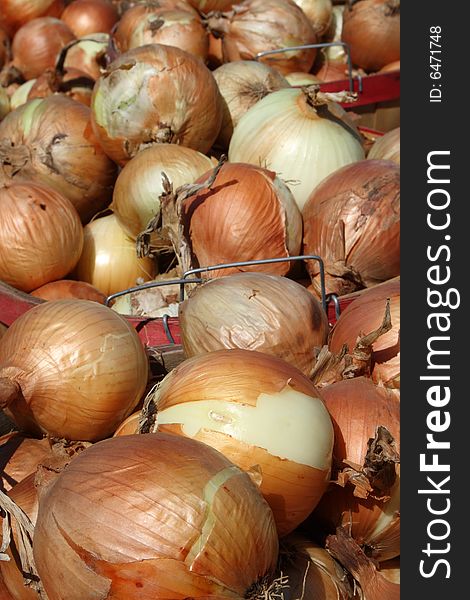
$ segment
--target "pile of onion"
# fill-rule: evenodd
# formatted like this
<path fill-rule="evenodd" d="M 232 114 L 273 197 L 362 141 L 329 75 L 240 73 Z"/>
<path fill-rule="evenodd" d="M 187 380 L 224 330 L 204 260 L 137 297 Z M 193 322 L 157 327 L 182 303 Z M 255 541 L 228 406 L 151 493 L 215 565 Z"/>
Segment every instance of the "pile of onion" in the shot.
<path fill-rule="evenodd" d="M 77 38 L 91 34 L 100 33 L 110 33 L 113 27 L 117 22 L 119 18 L 117 10 L 110 0 L 74 0 L 67 5 L 61 16 L 61 20 L 68 25 Z"/>
<path fill-rule="evenodd" d="M 151 397 L 156 407 L 156 430 L 198 440 L 215 448 L 246 471 L 255 470 L 261 471 L 260 489 L 273 511 L 279 535 L 283 536 L 293 531 L 315 508 L 328 485 L 333 441 L 333 430 L 329 415 L 310 380 L 296 368 L 279 358 L 255 351 L 232 349 L 212 352 L 185 360 L 166 376 Z"/>
<path fill-rule="evenodd" d="M 274 171 L 289 185 L 300 209 L 302 208 L 315 186 L 327 176 L 345 165 L 364 159 L 365 155 L 360 134 L 344 109 L 327 94 L 321 93 L 316 85 L 305 89 L 285 89 L 272 92 L 249 109 L 241 118 L 232 135 L 228 154 L 230 162 L 245 162 L 257 165 L 261 164 Z"/>
<path fill-rule="evenodd" d="M 0 187 L 0 280 L 20 290 L 28 292 L 51 281 L 65 277 L 75 266 L 79 260 L 83 245 L 84 234 L 78 213 L 70 201 L 52 188 L 31 182 L 20 183 L 15 181 Z"/>
<path fill-rule="evenodd" d="M 400 435 L 400 404 L 398 399 L 385 388 L 376 386 L 369 378 L 360 377 L 342 381 L 323 387 L 319 392 L 333 421 L 335 439 L 333 453 L 332 482 L 315 509 L 303 525 L 317 540 L 322 533 L 334 534 L 337 527 L 343 526 L 363 549 L 368 556 L 382 562 L 400 555 L 400 486 L 399 463 Z M 370 446 L 370 440 L 376 440 Z"/>
<path fill-rule="evenodd" d="M 400 126 L 387 132 L 382 136 L 378 137 L 368 152 L 367 158 L 370 159 L 391 160 L 400 165 Z"/>
<path fill-rule="evenodd" d="M 34 533 L 33 546 L 36 569 L 49 598 L 106 598 L 110 592 L 117 597 L 150 600 L 157 598 L 247 598 L 265 578 L 273 576 L 278 554 L 278 541 L 272 513 L 250 477 L 215 450 L 196 441 L 162 433 L 116 437 L 94 444 L 82 452 L 53 480 L 39 488 L 39 510 Z"/>
<path fill-rule="evenodd" d="M 145 349 L 137 333 L 131 324 L 111 309 L 94 301 L 75 299 L 66 299 L 41 303 L 17 318 L 2 338 L 0 348 L 0 405 L 21 430 L 72 440 L 94 441 L 112 435 L 116 428 L 136 407 L 147 385 L 148 373 L 148 361 Z"/>
<path fill-rule="evenodd" d="M 216 14 L 207 19 L 210 31 L 222 38 L 222 47 L 224 62 L 230 62 L 236 60 L 250 60 L 255 59 L 258 53 L 290 47 L 299 46 L 318 43 L 317 35 L 307 16 L 293 0 L 245 0 L 236 4 L 236 8 L 223 14 Z M 267 55 L 259 59 L 283 74 L 294 71 L 309 71 L 313 65 L 316 54 L 316 48 L 294 50 L 283 53 Z"/>
<path fill-rule="evenodd" d="M 0 26 L 12 35 L 24 24 L 36 18 L 46 16 L 55 17 L 59 17 L 64 10 L 65 0 L 2 0 L 2 9 L 0 13 Z"/>
<path fill-rule="evenodd" d="M 300 284 L 284 277 L 262 273 L 240 273 L 209 281 L 196 287 L 187 299 L 179 305 L 179 318 L 182 344 L 186 356 L 190 357 L 225 348 L 239 348 L 258 351 L 281 358 L 299 369 L 306 375 L 310 375 L 316 361 L 316 349 L 325 345 L 329 330 L 328 320 L 320 302 Z"/>
<path fill-rule="evenodd" d="M 351 352 L 359 337 L 369 334 L 378 329 L 383 321 L 386 309 L 387 299 L 390 303 L 391 329 L 379 337 L 372 345 L 372 369 L 371 376 L 374 381 L 390 388 L 396 389 L 400 387 L 400 279 L 396 278 L 363 291 L 360 296 L 348 305 L 335 324 L 330 336 L 329 347 L 334 352 L 338 354 L 345 343 Z"/>
<path fill-rule="evenodd" d="M 105 155 L 93 133 L 90 121 L 91 112 L 88 106 L 58 94 L 46 98 L 31 100 L 8 114 L 0 124 L 0 181 L 16 177 L 46 184 L 66 196 L 76 208 L 83 222 L 87 223 L 93 215 L 107 206 L 116 174 L 116 165 Z"/>
<path fill-rule="evenodd" d="M 342 41 L 349 45 L 351 58 L 354 65 L 368 71 L 374 72 L 391 63 L 400 59 L 400 0 L 355 0 L 345 4 L 343 14 Z"/>
<path fill-rule="evenodd" d="M 365 159 L 338 169 L 317 185 L 303 207 L 304 239 L 304 254 L 314 254 L 322 257 L 325 268 L 326 291 L 340 296 L 365 287 L 369 287 L 398 275 L 400 266 L 400 166 L 391 161 Z M 308 261 L 307 267 L 315 287 L 319 291 L 319 265 L 313 261 Z"/>
<path fill-rule="evenodd" d="M 219 132 L 222 118 L 222 100 L 213 75 L 201 60 L 178 48 L 159 44 L 149 44 L 129 51 L 119 56 L 96 82 L 92 103 L 92 118 L 93 128 L 105 152 L 116 162 L 123 165 L 147 145 L 164 142 L 174 143 L 189 147 L 204 153 L 210 149 Z"/>

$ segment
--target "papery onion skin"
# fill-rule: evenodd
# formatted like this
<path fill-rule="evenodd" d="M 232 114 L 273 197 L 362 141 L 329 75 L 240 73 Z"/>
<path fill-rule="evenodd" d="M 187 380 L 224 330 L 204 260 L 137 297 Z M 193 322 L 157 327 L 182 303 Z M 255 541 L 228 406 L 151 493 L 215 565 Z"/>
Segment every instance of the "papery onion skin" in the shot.
<path fill-rule="evenodd" d="M 38 464 L 45 458 L 50 455 L 51 447 L 49 440 L 45 438 L 39 439 L 28 437 L 19 432 L 11 432 L 0 437 L 0 461 L 2 466 L 1 471 L 1 487 L 4 492 L 10 490 L 26 477 L 35 471 Z"/>
<path fill-rule="evenodd" d="M 20 290 L 28 292 L 50 281 L 66 276 L 75 266 L 79 260 L 83 245 L 84 234 L 78 213 L 69 200 L 51 188 L 33 183 L 12 182 L 0 188 L 0 280 Z"/>
<path fill-rule="evenodd" d="M 64 279 L 56 281 L 50 282 L 30 292 L 32 296 L 48 301 L 67 298 L 73 298 L 91 300 L 104 304 L 106 300 L 106 295 L 87 282 Z"/>
<path fill-rule="evenodd" d="M 78 38 L 75 44 L 68 49 L 64 63 L 64 67 L 73 67 L 82 71 L 95 80 L 101 76 L 104 70 L 106 63 L 106 54 L 110 40 L 110 35 L 105 33 L 98 33 Z"/>
<path fill-rule="evenodd" d="M 239 348 L 257 351 L 279 357 L 309 376 L 316 361 L 316 348 L 325 345 L 329 331 L 328 320 L 319 301 L 301 285 L 287 278 L 263 273 L 240 273 L 216 279 L 196 287 L 187 299 L 180 303 L 179 312 L 181 338 L 186 358 L 225 348 Z"/>
<path fill-rule="evenodd" d="M 8 32 L 12 35 L 23 25 L 29 21 L 36 18 L 45 16 L 60 17 L 65 5 L 64 0 L 2 0 L 2 9 L 0 13 L 0 26 L 4 27 Z"/>
<path fill-rule="evenodd" d="M 16 319 L 2 339 L 0 350 L 0 385 L 0 389 L 16 386 L 20 390 L 5 411 L 20 428 L 35 434 L 46 433 L 52 436 L 72 440 L 95 441 L 112 435 L 118 425 L 134 410 L 146 387 L 148 376 L 148 361 L 145 349 L 136 331 L 128 321 L 107 307 L 93 301 L 73 299 L 66 299 L 46 302 L 34 307 Z"/>
<path fill-rule="evenodd" d="M 286 79 L 292 87 L 309 86 L 315 84 L 320 83 L 320 79 L 315 75 L 311 73 L 298 72 L 294 72 L 286 75 Z"/>
<path fill-rule="evenodd" d="M 119 56 L 109 67 L 107 73 L 96 82 L 92 102 L 92 121 L 94 130 L 105 152 L 115 161 L 122 166 L 140 150 L 147 145 L 160 142 L 169 142 L 189 147 L 204 153 L 209 151 L 219 132 L 222 118 L 222 100 L 212 73 L 199 59 L 178 48 L 159 44 L 149 44 L 129 51 Z"/>
<path fill-rule="evenodd" d="M 6 116 L 0 124 L 0 180 L 17 178 L 26 179 L 45 184 L 57 190 L 69 199 L 76 208 L 83 223 L 87 223 L 92 216 L 107 206 L 110 201 L 117 170 L 116 165 L 106 156 L 93 132 L 90 121 L 90 108 L 76 101 L 61 95 L 54 95 L 47 98 L 31 100 Z"/>
<path fill-rule="evenodd" d="M 193 438 L 216 448 L 236 464 L 248 472 L 257 464 L 262 474 L 260 490 L 272 508 L 280 536 L 287 535 L 302 522 L 318 503 L 328 484 L 333 440 L 333 432 L 329 415 L 309 379 L 293 366 L 278 358 L 260 352 L 236 349 L 211 352 L 185 360 L 167 375 L 155 393 L 154 400 L 157 409 L 156 430 Z"/>
<path fill-rule="evenodd" d="M 65 68 L 63 74 L 49 68 L 35 80 L 29 91 L 27 99 L 40 98 L 44 98 L 59 93 L 66 96 L 87 106 L 90 106 L 93 86 L 93 80 L 85 73 L 74 68 Z"/>
<path fill-rule="evenodd" d="M 228 157 L 231 162 L 246 162 L 258 165 L 261 164 L 274 171 L 284 180 L 289 182 L 289 186 L 301 211 L 314 187 L 327 176 L 344 165 L 364 159 L 365 155 L 359 135 L 353 127 L 329 118 L 311 105 L 308 94 L 299 89 L 291 88 L 273 92 L 258 102 L 243 115 L 234 130 L 229 148 Z M 335 109 L 346 118 L 345 111 L 335 103 Z"/>
<path fill-rule="evenodd" d="M 47 69 L 55 66 L 60 51 L 76 37 L 67 24 L 59 19 L 51 17 L 41 17 L 28 22 L 19 29 L 12 40 L 12 52 L 13 64 L 22 74 L 26 80 L 38 77 Z"/>
<path fill-rule="evenodd" d="M 73 460 L 51 485 L 40 493 L 40 505 L 33 541 L 36 566 L 50 600 L 81 600 L 91 597 L 104 600 L 111 593 L 117 598 L 152 600 L 156 598 L 241 598 L 255 582 L 274 572 L 278 551 L 278 541 L 271 511 L 248 476 L 213 449 L 195 441 L 164 434 L 150 434 L 117 437 L 92 445 Z"/>
<path fill-rule="evenodd" d="M 342 41 L 349 45 L 352 64 L 367 71 L 377 71 L 386 65 L 400 59 L 400 0 L 362 0 L 352 3 L 346 3 L 343 13 Z"/>
<path fill-rule="evenodd" d="M 365 159 L 338 169 L 317 185 L 303 207 L 304 237 L 304 253 L 319 255 L 324 260 L 326 292 L 342 295 L 365 287 L 369 287 L 398 275 L 400 266 L 400 166 L 391 161 Z M 314 261 L 308 261 L 307 268 L 314 283 L 319 291 L 319 267 Z"/>
<path fill-rule="evenodd" d="M 190 197 L 183 204 L 182 221 L 194 266 L 207 266 L 225 263 L 294 256 L 298 254 L 301 247 L 302 225 L 301 214 L 288 187 L 274 172 L 249 164 L 228 162 L 223 165 L 210 189 L 203 189 Z M 288 261 L 275 263 L 223 269 L 211 271 L 211 276 L 216 277 L 240 271 L 260 271 L 283 275 L 290 271 L 291 265 Z M 199 178 L 195 183 L 202 183 L 209 177 L 209 172 Z"/>
<path fill-rule="evenodd" d="M 100 33 L 110 33 L 113 27 L 119 18 L 117 10 L 109 0 L 74 0 L 67 5 L 61 16 L 61 20 L 65 22 L 73 32 L 77 38 L 91 34 Z"/>
<path fill-rule="evenodd" d="M 359 337 L 366 335 L 378 329 L 382 323 L 385 315 L 387 299 L 390 299 L 391 329 L 379 337 L 372 345 L 372 371 L 371 376 L 374 381 L 391 388 L 395 389 L 400 387 L 400 279 L 395 279 L 365 290 L 342 312 L 331 333 L 329 345 L 332 352 L 338 353 L 345 343 L 351 352 Z"/>
<path fill-rule="evenodd" d="M 160 214 L 160 196 L 163 192 L 163 172 L 167 176 L 173 187 L 174 192 L 179 187 L 185 184 L 192 183 L 214 165 L 213 161 L 205 155 L 190 148 L 174 144 L 161 143 L 141 150 L 123 167 L 118 176 L 114 187 L 112 202 L 110 206 L 121 225 L 128 235 L 135 238 L 146 228 L 150 220 Z"/>
<path fill-rule="evenodd" d="M 400 126 L 387 132 L 382 136 L 376 139 L 376 140 L 370 149 L 367 157 L 368 159 L 391 160 L 399 165 L 400 163 Z"/>

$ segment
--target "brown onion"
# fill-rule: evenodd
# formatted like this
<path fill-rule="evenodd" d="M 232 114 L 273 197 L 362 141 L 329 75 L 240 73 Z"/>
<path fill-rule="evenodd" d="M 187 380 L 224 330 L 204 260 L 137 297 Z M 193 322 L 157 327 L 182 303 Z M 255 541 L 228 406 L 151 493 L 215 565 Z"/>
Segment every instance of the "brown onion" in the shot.
<path fill-rule="evenodd" d="M 73 298 L 91 300 L 104 304 L 106 300 L 106 295 L 87 282 L 64 279 L 48 283 L 30 292 L 32 296 L 40 298 L 44 300 L 54 300 L 68 298 Z"/>
<path fill-rule="evenodd" d="M 94 301 L 65 299 L 41 303 L 17 318 L 2 339 L 0 349 L 0 404 L 20 428 L 35 433 L 43 432 L 55 437 L 93 441 L 112 435 L 118 425 L 134 410 L 146 387 L 148 375 L 148 361 L 145 349 L 136 331 L 130 323 L 111 309 Z"/>
<path fill-rule="evenodd" d="M 114 433 L 112 437 L 127 435 L 137 434 L 139 429 L 139 424 L 142 418 L 141 411 L 138 411 L 133 413 L 122 422 L 118 427 Z"/>
<path fill-rule="evenodd" d="M 61 16 L 61 20 L 69 26 L 77 38 L 91 34 L 100 33 L 110 33 L 113 27 L 119 18 L 117 10 L 110 0 L 73 0 L 66 7 Z"/>
<path fill-rule="evenodd" d="M 70 201 L 54 190 L 41 184 L 13 182 L 0 187 L 0 279 L 18 289 L 28 292 L 50 281 L 66 276 L 77 264 L 82 250 L 84 234 L 82 225 L 77 212 Z"/>
<path fill-rule="evenodd" d="M 75 36 L 67 24 L 56 18 L 50 17 L 41 17 L 28 22 L 19 29 L 12 40 L 12 52 L 13 64 L 22 74 L 26 80 L 38 77 L 47 69 L 55 66 L 59 53 Z"/>
<path fill-rule="evenodd" d="M 359 337 L 369 334 L 379 328 L 384 318 L 387 300 L 390 299 L 391 329 L 382 335 L 372 345 L 372 377 L 376 382 L 391 388 L 400 388 L 400 279 L 395 279 L 365 290 L 342 312 L 332 331 L 329 344 L 330 349 L 337 354 L 345 343 L 351 352 Z"/>
<path fill-rule="evenodd" d="M 87 74 L 74 68 L 70 67 L 62 71 L 48 69 L 36 79 L 30 89 L 26 100 L 37 98 L 44 98 L 59 93 L 90 107 L 93 86 L 94 82 Z"/>
<path fill-rule="evenodd" d="M 2 9 L 0 13 L 0 24 L 4 29 L 12 35 L 23 25 L 33 19 L 46 16 L 55 17 L 59 17 L 64 9 L 65 4 L 64 0 L 2 0 Z"/>
<path fill-rule="evenodd" d="M 370 159 L 374 159 L 391 160 L 400 165 L 400 126 L 387 132 L 382 136 L 377 138 L 370 149 L 367 158 Z"/>
<path fill-rule="evenodd" d="M 351 58 L 353 64 L 367 71 L 377 71 L 389 63 L 400 59 L 400 0 L 357 0 L 353 2 L 346 3 L 343 14 L 342 41 L 349 45 Z"/>
<path fill-rule="evenodd" d="M 149 600 L 157 598 L 241 598 L 260 581 L 274 572 L 278 551 L 278 541 L 271 511 L 249 476 L 213 449 L 197 441 L 166 434 L 149 434 L 115 437 L 92 445 L 75 458 L 50 485 L 40 491 L 39 511 L 34 534 L 34 556 L 38 572 L 49 598 L 83 599 L 92 597 L 104 600 L 111 590 L 116 597 Z"/>
<path fill-rule="evenodd" d="M 189 147 L 204 153 L 210 149 L 220 130 L 222 115 L 222 100 L 212 73 L 199 59 L 178 48 L 159 44 L 150 44 L 129 51 L 121 55 L 110 65 L 106 74 L 99 78 L 95 86 L 92 103 L 92 117 L 93 127 L 104 150 L 113 160 L 123 165 L 146 145 L 162 142 L 169 142 Z"/>
<path fill-rule="evenodd" d="M 83 222 L 86 223 L 96 213 L 106 207 L 109 202 L 116 174 L 116 166 L 103 152 L 93 132 L 90 121 L 90 109 L 83 104 L 61 95 L 54 95 L 44 99 L 34 99 L 16 109 L 7 115 L 0 124 L 0 179 L 21 178 L 43 183 L 57 190 L 69 199 L 76 208 Z"/>
<path fill-rule="evenodd" d="M 333 10 L 333 4 L 332 0 L 294 0 L 297 5 L 301 8 L 311 23 L 319 39 L 327 32 L 331 25 Z"/>
<path fill-rule="evenodd" d="M 260 490 L 272 508 L 279 535 L 286 535 L 295 529 L 317 505 L 328 484 L 333 440 L 333 431 L 329 416 L 312 383 L 297 369 L 279 358 L 255 351 L 232 349 L 217 351 L 187 359 L 166 375 L 152 397 L 157 410 L 156 423 L 157 430 L 195 439 L 214 447 L 243 469 L 250 472 L 256 465 L 261 471 Z"/>
<path fill-rule="evenodd" d="M 45 458 L 50 455 L 51 449 L 51 444 L 49 440 L 45 438 L 39 439 L 28 437 L 19 432 L 11 432 L 0 437 L 1 484 L 2 491 L 9 491 L 30 474 L 35 472 L 37 465 Z"/>
<path fill-rule="evenodd" d="M 327 317 L 319 301 L 301 285 L 287 278 L 263 273 L 240 273 L 210 281 L 195 288 L 187 299 L 180 304 L 179 315 L 182 344 L 187 358 L 225 348 L 240 348 L 259 351 L 281 358 L 309 376 L 316 361 L 316 348 L 325 345 L 329 329 Z"/>
<path fill-rule="evenodd" d="M 66 55 L 64 63 L 64 67 L 75 68 L 85 73 L 90 77 L 95 80 L 99 78 L 105 70 L 110 40 L 110 35 L 105 33 L 96 33 L 96 34 L 85 36 L 76 40 L 66 49 Z"/>
<path fill-rule="evenodd" d="M 188 4 L 199 10 L 203 14 L 207 14 L 212 11 L 221 11 L 230 10 L 233 4 L 237 4 L 237 0 L 187 0 Z"/>
<path fill-rule="evenodd" d="M 399 274 L 400 260 L 400 170 L 398 165 L 391 161 L 365 159 L 340 168 L 327 177 L 316 186 L 306 202 L 302 212 L 304 225 L 304 253 L 320 255 L 324 262 L 327 293 L 345 294 L 386 280 Z M 308 271 L 318 290 L 319 266 L 310 260 L 307 265 Z"/>
<path fill-rule="evenodd" d="M 319 61 L 319 65 L 314 70 L 315 75 L 320 81 L 324 82 L 339 81 L 347 79 L 348 75 L 348 71 L 347 64 L 344 59 L 340 58 L 336 60 L 332 60 L 325 56 L 325 60 Z"/>

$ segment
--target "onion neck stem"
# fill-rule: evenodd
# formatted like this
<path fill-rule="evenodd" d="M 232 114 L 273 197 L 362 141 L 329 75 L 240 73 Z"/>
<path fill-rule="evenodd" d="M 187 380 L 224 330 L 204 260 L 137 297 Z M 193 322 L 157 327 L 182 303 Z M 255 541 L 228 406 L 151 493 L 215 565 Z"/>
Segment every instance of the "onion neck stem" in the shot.
<path fill-rule="evenodd" d="M 8 378 L 0 377 L 0 409 L 6 408 L 16 400 L 22 397 L 21 387 L 18 383 Z"/>

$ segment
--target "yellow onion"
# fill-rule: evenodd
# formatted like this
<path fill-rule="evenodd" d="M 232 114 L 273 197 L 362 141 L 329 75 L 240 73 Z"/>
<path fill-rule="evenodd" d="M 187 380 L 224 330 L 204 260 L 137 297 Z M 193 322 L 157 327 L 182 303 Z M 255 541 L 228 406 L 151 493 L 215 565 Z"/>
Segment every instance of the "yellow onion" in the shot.
<path fill-rule="evenodd" d="M 208 19 L 209 30 L 222 38 L 222 43 L 224 62 L 255 59 L 259 53 L 272 50 L 318 43 L 318 38 L 308 18 L 300 8 L 293 0 L 244 0 L 236 5 L 233 10 L 222 14 L 218 13 Z M 283 74 L 294 71 L 309 71 L 313 65 L 316 54 L 316 47 L 302 50 L 296 50 L 260 57 L 261 61 L 277 70 Z"/>
<path fill-rule="evenodd" d="M 391 329 L 379 337 L 372 345 L 372 379 L 376 382 L 391 388 L 400 388 L 400 282 L 399 278 L 373 287 L 363 291 L 360 296 L 348 305 L 337 321 L 331 333 L 329 344 L 331 350 L 338 354 L 345 343 L 351 352 L 359 337 L 369 334 L 379 328 L 384 318 L 387 300 L 390 299 Z"/>
<path fill-rule="evenodd" d="M 110 35 L 106 33 L 95 33 L 95 34 L 84 36 L 71 43 L 64 51 L 66 54 L 64 61 L 64 66 L 69 68 L 73 67 L 85 73 L 94 80 L 98 79 L 105 70 L 108 50 L 110 41 Z"/>
<path fill-rule="evenodd" d="M 135 408 L 147 386 L 148 364 L 146 352 L 138 334 L 130 323 L 109 308 L 96 302 L 78 299 L 65 299 L 41 303 L 17 318 L 2 339 L 0 347 L 0 404 L 20 428 L 35 433 L 46 433 L 52 436 L 66 439 L 94 441 L 112 435 L 116 428 Z"/>
<path fill-rule="evenodd" d="M 73 298 L 91 300 L 104 304 L 106 300 L 106 296 L 90 284 L 82 281 L 78 281 L 63 279 L 50 282 L 30 292 L 32 296 L 40 298 L 44 300 L 54 300 L 68 298 Z"/>
<path fill-rule="evenodd" d="M 206 14 L 212 11 L 220 11 L 229 10 L 232 6 L 238 2 L 235 0 L 187 0 L 188 4 L 199 10 L 202 14 Z"/>
<path fill-rule="evenodd" d="M 124 420 L 117 428 L 113 435 L 113 437 L 119 436 L 136 434 L 138 433 L 139 425 L 141 418 L 141 410 L 133 413 Z"/>
<path fill-rule="evenodd" d="M 304 253 L 320 255 L 324 262 L 327 293 L 345 294 L 365 287 L 369 287 L 398 275 L 400 266 L 400 166 L 391 161 L 365 159 L 338 169 L 317 185 L 303 207 L 304 237 Z M 319 267 L 314 261 L 309 261 L 307 267 L 318 292 Z"/>
<path fill-rule="evenodd" d="M 65 22 L 53 17 L 41 17 L 24 24 L 16 33 L 12 42 L 12 54 L 13 64 L 22 74 L 26 80 L 32 79 L 40 76 L 46 69 L 54 67 L 60 51 L 71 41 L 75 39 L 75 35 Z"/>
<path fill-rule="evenodd" d="M 332 0 L 293 0 L 302 10 L 310 21 L 315 32 L 319 38 L 325 35 L 331 25 L 333 10 L 333 4 Z"/>
<path fill-rule="evenodd" d="M 116 165 L 105 155 L 93 133 L 90 121 L 90 108 L 76 101 L 61 95 L 54 95 L 47 98 L 31 100 L 8 114 L 0 124 L 0 179 L 21 178 L 45 184 L 57 190 L 69 199 L 76 208 L 84 224 L 95 214 L 107 206 L 116 174 Z"/>
<path fill-rule="evenodd" d="M 61 20 L 67 24 L 77 38 L 91 34 L 102 33 L 110 33 L 113 27 L 119 18 L 117 10 L 110 0 L 72 0 L 61 14 Z"/>
<path fill-rule="evenodd" d="M 90 106 L 94 81 L 87 74 L 74 68 L 66 68 L 62 70 L 52 69 L 47 69 L 37 78 L 33 80 L 33 84 L 30 88 L 27 96 L 27 100 L 35 98 L 44 98 L 56 94 L 62 94 L 87 106 Z"/>
<path fill-rule="evenodd" d="M 219 171 L 211 188 L 203 188 L 185 200 L 182 209 L 181 220 L 185 231 L 186 241 L 191 252 L 193 265 L 202 267 L 224 263 L 294 256 L 299 254 L 302 234 L 302 219 L 292 194 L 284 182 L 273 172 L 253 165 L 240 163 L 225 163 Z M 216 270 L 210 273 L 216 277 L 244 270 L 271 272 L 277 274 L 286 274 L 291 268 L 288 262 L 276 263 Z M 203 183 L 210 174 L 200 176 L 196 183 Z"/>
<path fill-rule="evenodd" d="M 309 376 L 316 361 L 316 347 L 322 347 L 326 342 L 329 330 L 328 321 L 320 302 L 300 284 L 284 277 L 262 273 L 240 273 L 210 281 L 196 287 L 187 299 L 180 304 L 179 315 L 182 344 L 187 357 L 195 356 L 225 348 L 240 348 L 262 352 L 281 358 Z"/>
<path fill-rule="evenodd" d="M 261 472 L 260 490 L 273 511 L 279 535 L 283 536 L 294 530 L 314 509 L 328 485 L 333 441 L 333 431 L 329 415 L 310 380 L 297 369 L 281 359 L 260 352 L 238 349 L 211 352 L 185 360 L 168 374 L 154 393 L 153 398 L 157 412 L 156 430 L 196 439 L 215 448 L 247 472 L 257 466 Z"/>
<path fill-rule="evenodd" d="M 400 584 L 400 557 L 396 557 L 398 558 L 391 559 L 387 561 L 380 563 L 380 570 L 384 577 L 390 581 L 395 583 Z"/>
<path fill-rule="evenodd" d="M 366 71 L 377 71 L 386 65 L 400 59 L 400 0 L 357 0 L 353 2 L 346 3 L 343 13 L 342 40 L 349 45 L 352 63 Z"/>
<path fill-rule="evenodd" d="M 33 19 L 44 16 L 59 17 L 63 10 L 65 4 L 64 0 L 2 0 L 2 9 L 0 12 L 0 25 L 8 32 L 12 35 L 24 24 Z"/>
<path fill-rule="evenodd" d="M 51 449 L 51 445 L 49 440 L 45 438 L 39 439 L 28 437 L 19 432 L 11 432 L 0 437 L 1 486 L 3 491 L 9 491 L 30 474 L 35 472 L 37 465 L 45 458 L 50 455 Z"/>
<path fill-rule="evenodd" d="M 131 49 L 148 44 L 163 44 L 180 48 L 205 61 L 208 55 L 209 45 L 208 33 L 203 24 L 200 15 L 190 7 L 174 7 L 149 3 L 143 3 L 134 6 L 126 11 L 120 20 L 113 37 L 120 52 L 126 52 Z"/>
<path fill-rule="evenodd" d="M 395 60 L 397 61 L 391 61 L 393 62 L 387 64 L 378 71 L 378 73 L 383 73 L 396 71 L 400 72 L 400 60 Z"/>
<path fill-rule="evenodd" d="M 16 288 L 27 292 L 53 280 L 66 276 L 77 264 L 82 250 L 84 234 L 82 225 L 77 212 L 70 202 L 59 193 L 48 187 L 33 183 L 12 182 L 0 187 L 0 279 Z"/>
<path fill-rule="evenodd" d="M 391 160 L 400 165 L 400 126 L 387 132 L 382 136 L 377 138 L 370 149 L 367 158 L 372 159 Z"/>
<path fill-rule="evenodd" d="M 162 178 L 164 173 L 172 184 L 174 190 L 187 183 L 191 183 L 213 166 L 213 161 L 203 154 L 190 148 L 174 144 L 161 143 L 145 149 L 139 152 L 123 167 L 118 176 L 114 187 L 112 202 L 110 206 L 121 225 L 128 235 L 135 238 L 145 229 L 151 219 L 159 215 L 160 211 L 160 196 L 164 191 Z"/>
<path fill-rule="evenodd" d="M 318 65 L 314 71 L 317 78 L 322 82 L 340 81 L 348 78 L 348 70 L 346 60 L 342 58 L 339 58 L 335 60 L 331 60 L 325 56 L 324 60 L 320 60 Z"/>
<path fill-rule="evenodd" d="M 278 553 L 278 541 L 271 511 L 249 476 L 216 451 L 197 441 L 166 434 L 148 434 L 116 437 L 94 444 L 82 452 L 47 486 L 39 490 L 39 510 L 33 540 L 34 558 L 39 575 L 50 599 L 82 600 L 88 598 L 105 599 L 111 593 L 117 598 L 152 600 L 156 598 L 242 598 L 262 580 L 274 571 Z"/>
<path fill-rule="evenodd" d="M 135 243 L 121 227 L 115 215 L 111 214 L 92 220 L 85 226 L 83 250 L 74 273 L 79 280 L 89 283 L 107 296 L 137 285 L 153 278 L 156 271 L 156 265 L 153 258 L 137 258 Z"/>
<path fill-rule="evenodd" d="M 320 82 L 319 78 L 311 73 L 298 72 L 288 73 L 285 78 L 292 87 L 309 86 Z"/>
<path fill-rule="evenodd" d="M 342 381 L 323 387 L 319 391 L 333 422 L 335 439 L 333 453 L 332 482 L 315 509 L 305 523 L 305 528 L 317 537 L 321 531 L 334 535 L 337 527 L 344 527 L 369 556 L 379 561 L 390 559 L 400 555 L 400 483 L 399 466 L 400 432 L 400 402 L 393 394 L 384 388 L 376 386 L 369 378 L 360 377 Z M 386 428 L 394 441 L 380 436 L 378 446 L 369 448 L 368 441 L 377 438 L 378 427 Z"/>
<path fill-rule="evenodd" d="M 340 105 L 330 100 L 314 86 L 305 90 L 299 89 L 285 89 L 273 92 L 258 102 L 242 116 L 232 135 L 228 154 L 230 162 L 245 162 L 263 166 L 276 172 L 290 187 L 298 205 L 301 210 L 311 192 L 321 180 L 344 165 L 364 159 L 364 151 L 359 132 Z"/>
<path fill-rule="evenodd" d="M 178 48 L 159 44 L 149 44 L 129 51 L 119 56 L 109 67 L 106 73 L 98 79 L 95 86 L 92 103 L 92 117 L 93 127 L 104 150 L 113 160 L 123 165 L 147 144 L 169 142 L 189 147 L 204 153 L 210 149 L 220 130 L 222 115 L 222 100 L 213 75 L 201 60 Z"/>
<path fill-rule="evenodd" d="M 262 63 L 250 60 L 243 61 L 239 60 L 223 64 L 214 70 L 213 74 L 224 101 L 223 106 L 224 110 L 221 129 L 216 143 L 223 148 L 227 148 L 234 129 L 240 118 L 250 107 L 270 93 L 276 90 L 289 87 L 289 81 L 274 69 Z"/>

